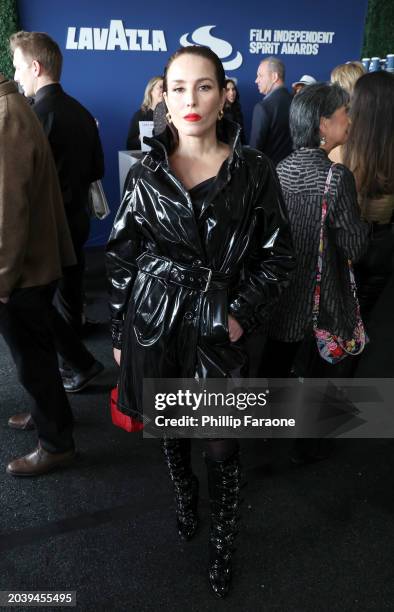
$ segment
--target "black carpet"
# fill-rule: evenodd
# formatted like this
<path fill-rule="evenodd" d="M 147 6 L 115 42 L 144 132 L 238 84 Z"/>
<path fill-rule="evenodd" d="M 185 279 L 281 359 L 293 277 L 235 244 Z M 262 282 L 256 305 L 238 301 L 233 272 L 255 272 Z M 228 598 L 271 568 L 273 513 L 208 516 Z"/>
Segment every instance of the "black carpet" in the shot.
<path fill-rule="evenodd" d="M 176 535 L 171 488 L 157 440 L 144 440 L 141 434 L 128 434 L 112 426 L 106 396 L 118 375 L 112 358 L 108 328 L 104 325 L 86 340 L 89 347 L 107 368 L 96 384 L 70 397 L 76 421 L 75 438 L 80 455 L 75 467 L 36 479 L 15 479 L 5 473 L 6 462 L 34 448 L 36 440 L 34 432 L 17 432 L 6 427 L 9 415 L 28 409 L 28 399 L 18 384 L 8 352 L 0 338 L 0 425 L 2 432 L 0 483 L 1 518 L 0 535 L 0 590 L 77 590 L 77 610 L 191 612 L 204 610 L 295 612 L 394 611 L 394 588 L 392 555 L 394 539 L 394 440 L 336 440 L 330 459 L 298 468 L 289 461 L 290 441 L 245 440 L 242 444 L 244 478 L 241 535 L 237 542 L 232 593 L 225 601 L 219 601 L 208 591 L 206 575 L 208 524 L 208 501 L 203 455 L 204 441 L 196 441 L 192 452 L 197 474 L 201 479 L 201 525 L 194 541 L 183 545 Z M 107 316 L 101 251 L 89 252 L 87 288 L 89 315 L 103 319 Z M 392 376 L 394 359 L 387 329 L 376 330 L 386 344 L 385 350 L 372 357 L 378 376 Z M 381 305 L 377 321 L 392 320 L 394 290 L 392 286 Z"/>

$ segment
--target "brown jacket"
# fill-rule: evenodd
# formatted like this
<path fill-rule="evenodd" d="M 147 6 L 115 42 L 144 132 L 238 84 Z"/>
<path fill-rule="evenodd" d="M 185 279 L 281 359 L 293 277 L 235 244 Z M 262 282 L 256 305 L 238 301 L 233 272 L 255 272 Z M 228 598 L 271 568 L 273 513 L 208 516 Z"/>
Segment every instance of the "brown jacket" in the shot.
<path fill-rule="evenodd" d="M 56 169 L 47 139 L 39 121 L 13 82 L 7 81 L 0 73 L 0 297 L 8 297 L 14 289 L 45 285 L 62 276 L 62 267 L 75 264 L 75 256 L 65 215 Z"/>

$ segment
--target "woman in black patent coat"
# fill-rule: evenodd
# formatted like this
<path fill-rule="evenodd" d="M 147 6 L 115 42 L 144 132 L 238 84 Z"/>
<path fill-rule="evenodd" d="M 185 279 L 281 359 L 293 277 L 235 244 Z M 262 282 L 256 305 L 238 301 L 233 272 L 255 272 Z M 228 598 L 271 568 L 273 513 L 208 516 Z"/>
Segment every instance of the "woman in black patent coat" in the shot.
<path fill-rule="evenodd" d="M 221 117 L 224 101 L 224 71 L 219 59 L 209 48 L 191 46 L 181 49 L 170 58 L 165 72 L 164 89 L 171 127 L 159 138 L 150 140 L 151 150 L 130 172 L 122 204 L 117 215 L 107 248 L 107 263 L 110 282 L 110 301 L 115 358 L 120 361 L 120 409 L 134 417 L 142 415 L 142 379 L 150 378 L 223 378 L 239 374 L 246 357 L 236 341 L 254 326 L 255 310 L 268 310 L 289 278 L 294 262 L 291 240 L 279 185 L 271 163 L 260 152 L 241 148 L 238 129 L 232 134 L 231 147 L 216 139 L 216 118 Z M 209 580 L 215 594 L 221 598 L 227 594 L 231 576 L 231 552 L 238 512 L 240 472 L 237 441 L 233 439 L 209 440 L 207 461 L 211 507 Z M 198 483 L 190 464 L 190 440 L 166 438 L 164 442 L 164 451 L 175 490 L 178 530 L 182 539 L 191 539 L 197 528 Z"/>

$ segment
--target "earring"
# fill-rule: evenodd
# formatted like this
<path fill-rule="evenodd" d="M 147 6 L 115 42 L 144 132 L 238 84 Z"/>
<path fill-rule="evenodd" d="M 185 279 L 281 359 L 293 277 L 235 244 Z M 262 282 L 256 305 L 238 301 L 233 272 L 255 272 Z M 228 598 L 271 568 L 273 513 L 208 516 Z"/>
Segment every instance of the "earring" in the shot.
<path fill-rule="evenodd" d="M 218 113 L 218 119 L 219 121 L 223 118 L 224 114 L 224 113 L 223 109 L 220 109 Z"/>
<path fill-rule="evenodd" d="M 166 115 L 166 119 L 168 124 L 169 124 L 173 121 L 172 120 L 171 116 L 169 112 L 167 112 Z"/>
<path fill-rule="evenodd" d="M 320 136 L 320 145 L 323 146 L 325 145 L 327 141 L 326 140 L 325 136 Z"/>

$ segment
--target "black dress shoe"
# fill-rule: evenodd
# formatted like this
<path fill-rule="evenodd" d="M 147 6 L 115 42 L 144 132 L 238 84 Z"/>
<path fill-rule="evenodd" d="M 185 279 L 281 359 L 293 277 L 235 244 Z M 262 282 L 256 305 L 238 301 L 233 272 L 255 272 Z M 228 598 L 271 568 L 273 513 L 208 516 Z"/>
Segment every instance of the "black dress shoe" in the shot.
<path fill-rule="evenodd" d="M 65 467 L 73 463 L 76 457 L 75 449 L 73 448 L 68 451 L 60 453 L 50 453 L 39 445 L 33 452 L 29 454 L 14 460 L 9 463 L 6 470 L 9 475 L 20 477 L 29 477 L 42 475 L 54 470 Z"/>
<path fill-rule="evenodd" d="M 35 425 L 30 413 L 21 413 L 11 416 L 8 420 L 8 426 L 11 428 L 21 430 L 31 430 L 35 429 Z"/>
<path fill-rule="evenodd" d="M 59 366 L 59 370 L 62 378 L 63 379 L 71 377 L 74 373 L 74 372 L 70 366 L 64 362 L 63 363 L 63 364 Z"/>
<path fill-rule="evenodd" d="M 104 369 L 103 364 L 96 360 L 91 367 L 87 370 L 79 372 L 75 372 L 69 377 L 63 377 L 63 384 L 64 388 L 67 393 L 75 393 L 80 391 L 97 377 Z"/>

